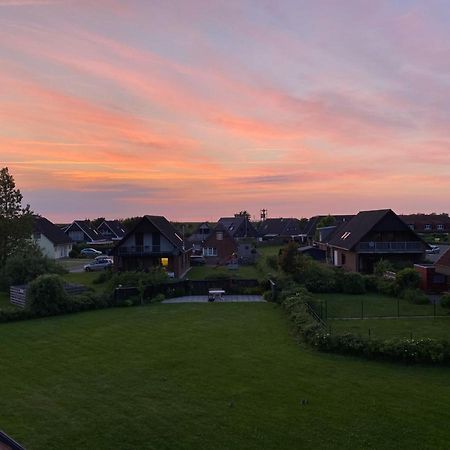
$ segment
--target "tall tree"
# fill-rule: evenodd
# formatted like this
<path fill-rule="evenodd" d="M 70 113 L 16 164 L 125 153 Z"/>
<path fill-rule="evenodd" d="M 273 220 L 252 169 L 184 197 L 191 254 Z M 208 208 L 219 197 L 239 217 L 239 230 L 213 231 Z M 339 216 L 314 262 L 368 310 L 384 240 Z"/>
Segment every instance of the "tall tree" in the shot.
<path fill-rule="evenodd" d="M 14 180 L 7 167 L 0 169 L 0 269 L 4 266 L 6 259 L 15 252 L 20 249 L 29 244 L 31 238 L 32 232 L 33 215 L 29 205 L 22 207 L 22 201 L 23 197 L 19 189 L 17 189 Z"/>

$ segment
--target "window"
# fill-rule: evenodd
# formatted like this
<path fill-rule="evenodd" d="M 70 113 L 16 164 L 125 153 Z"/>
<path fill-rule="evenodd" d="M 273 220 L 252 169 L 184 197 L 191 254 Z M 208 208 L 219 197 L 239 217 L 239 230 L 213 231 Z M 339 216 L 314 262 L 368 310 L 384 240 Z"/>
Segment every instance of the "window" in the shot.
<path fill-rule="evenodd" d="M 430 231 L 432 228 L 431 224 L 425 224 L 424 230 L 425 229 L 426 231 Z"/>
<path fill-rule="evenodd" d="M 344 240 L 350 236 L 351 232 L 345 232 L 341 237 L 342 240 Z"/>
<path fill-rule="evenodd" d="M 410 229 L 414 230 L 415 229 L 415 225 L 413 224 L 409 224 L 407 225 L 411 228 Z"/>
<path fill-rule="evenodd" d="M 444 225 L 442 224 L 438 224 L 437 226 L 437 230 L 439 231 L 443 231 L 444 229 Z"/>
<path fill-rule="evenodd" d="M 217 248 L 213 248 L 209 247 L 204 249 L 204 256 L 217 256 Z"/>
<path fill-rule="evenodd" d="M 164 267 L 167 267 L 169 262 L 169 259 L 166 257 L 162 258 L 160 258 L 161 265 Z"/>
<path fill-rule="evenodd" d="M 219 231 L 217 231 L 216 234 L 216 239 L 219 240 L 223 240 L 223 232 Z"/>

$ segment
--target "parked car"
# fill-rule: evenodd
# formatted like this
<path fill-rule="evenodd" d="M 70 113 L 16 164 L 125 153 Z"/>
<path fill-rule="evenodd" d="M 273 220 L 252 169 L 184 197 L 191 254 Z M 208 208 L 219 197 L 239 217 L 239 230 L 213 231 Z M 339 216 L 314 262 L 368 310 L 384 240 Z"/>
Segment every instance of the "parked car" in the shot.
<path fill-rule="evenodd" d="M 440 247 L 436 245 L 430 245 L 430 249 L 428 249 L 427 248 L 426 253 L 431 254 L 438 254 L 440 251 Z"/>
<path fill-rule="evenodd" d="M 93 248 L 85 248 L 80 251 L 80 255 L 82 256 L 89 257 L 94 257 L 102 255 L 102 252 L 97 250 Z"/>
<path fill-rule="evenodd" d="M 84 266 L 84 269 L 86 272 L 97 271 L 105 270 L 112 267 L 113 265 L 113 260 L 108 258 L 103 257 L 105 258 L 96 259 L 91 263 Z"/>
<path fill-rule="evenodd" d="M 190 264 L 193 266 L 197 266 L 204 265 L 206 262 L 205 258 L 203 256 L 199 255 L 194 255 L 190 256 Z"/>

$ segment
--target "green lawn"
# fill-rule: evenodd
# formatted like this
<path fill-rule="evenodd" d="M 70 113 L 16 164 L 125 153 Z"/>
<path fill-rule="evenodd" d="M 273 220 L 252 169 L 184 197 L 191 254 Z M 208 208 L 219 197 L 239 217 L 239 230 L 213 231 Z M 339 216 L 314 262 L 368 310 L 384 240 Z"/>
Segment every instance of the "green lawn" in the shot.
<path fill-rule="evenodd" d="M 434 316 L 434 308 L 432 304 L 422 305 L 418 305 L 412 304 L 405 300 L 373 293 L 369 293 L 362 295 L 353 295 L 337 293 L 330 293 L 328 294 L 316 294 L 315 298 L 322 301 L 322 309 L 323 315 L 327 314 L 327 318 L 344 318 L 349 317 L 353 318 L 370 317 L 396 317 L 400 312 L 400 316 Z M 436 314 L 445 316 L 449 315 L 450 311 L 437 305 L 436 310 Z"/>
<path fill-rule="evenodd" d="M 25 445 L 29 450 L 76 449 L 220 449 L 313 449 L 448 448 L 450 431 L 446 425 L 450 419 L 449 368 L 405 366 L 319 353 L 296 343 L 290 334 L 286 317 L 278 306 L 271 304 L 189 304 L 171 305 L 157 304 L 152 306 L 104 310 L 0 325 L 0 400 L 0 427 Z"/>
<path fill-rule="evenodd" d="M 433 338 L 450 340 L 450 317 L 438 317 L 440 318 L 394 319 L 376 319 L 354 320 L 331 320 L 328 322 L 331 328 L 331 332 L 339 334 L 349 332 L 368 337 L 370 332 L 370 337 L 382 339 L 401 338 Z"/>
<path fill-rule="evenodd" d="M 17 307 L 11 304 L 10 301 L 9 292 L 6 292 L 0 291 L 0 310 L 14 309 L 18 308 Z"/>
<path fill-rule="evenodd" d="M 93 259 L 85 258 L 70 258 L 68 259 L 64 259 L 56 260 L 56 262 L 63 266 L 65 269 L 70 270 L 76 268 L 80 268 L 92 261 L 93 261 Z"/>
<path fill-rule="evenodd" d="M 98 277 L 101 272 L 79 272 L 75 273 L 68 273 L 61 276 L 66 282 L 76 284 L 82 284 L 92 288 L 96 291 L 100 291 L 104 289 L 104 284 L 94 284 L 94 280 L 98 278 Z"/>

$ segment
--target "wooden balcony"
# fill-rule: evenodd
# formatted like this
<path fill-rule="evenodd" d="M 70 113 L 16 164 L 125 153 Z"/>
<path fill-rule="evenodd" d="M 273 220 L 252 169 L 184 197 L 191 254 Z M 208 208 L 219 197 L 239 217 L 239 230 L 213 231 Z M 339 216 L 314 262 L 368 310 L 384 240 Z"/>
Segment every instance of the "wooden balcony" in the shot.
<path fill-rule="evenodd" d="M 422 242 L 418 241 L 397 241 L 395 242 L 360 242 L 356 249 L 358 253 L 420 253 L 424 252 L 424 247 Z"/>
<path fill-rule="evenodd" d="M 173 254 L 170 251 L 162 250 L 160 245 L 154 245 L 152 246 L 120 246 L 117 250 L 119 256 L 141 256 L 152 255 L 161 256 Z"/>

